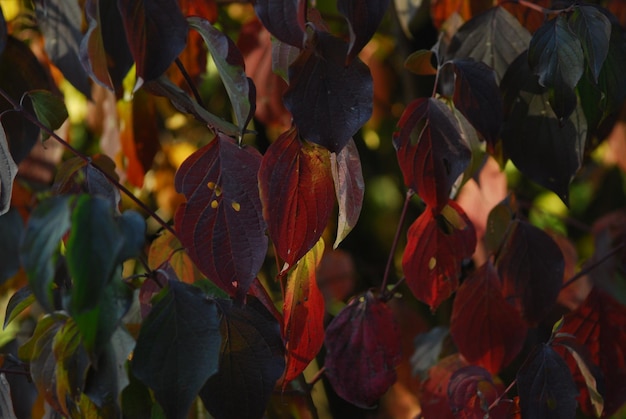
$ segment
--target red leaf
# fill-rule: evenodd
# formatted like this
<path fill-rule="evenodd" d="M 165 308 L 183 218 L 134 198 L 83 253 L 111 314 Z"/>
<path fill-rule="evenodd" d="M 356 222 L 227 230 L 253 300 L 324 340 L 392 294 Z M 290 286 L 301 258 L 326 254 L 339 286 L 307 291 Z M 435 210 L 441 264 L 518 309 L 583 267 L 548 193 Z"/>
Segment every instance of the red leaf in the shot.
<path fill-rule="evenodd" d="M 346 63 L 350 63 L 358 54 L 373 36 L 382 20 L 389 5 L 389 0 L 338 0 L 337 7 L 341 14 L 344 15 L 349 24 L 350 34 L 350 44 Z"/>
<path fill-rule="evenodd" d="M 321 238 L 317 243 L 298 263 L 288 277 L 283 306 L 284 321 L 283 326 L 283 335 L 286 342 L 287 356 L 285 379 L 283 383 L 283 388 L 300 374 L 316 356 L 324 342 L 324 319 L 325 309 L 324 298 L 316 283 L 316 269 L 321 261 L 324 250 L 324 242 Z"/>
<path fill-rule="evenodd" d="M 462 283 L 457 292 L 452 313 L 450 332 L 460 352 L 470 363 L 480 365 L 493 374 L 497 374 L 501 368 L 507 366 L 517 355 L 521 351 L 526 337 L 527 327 L 517 310 L 507 303 L 502 294 L 500 281 L 497 272 L 489 260 Z"/>
<path fill-rule="evenodd" d="M 279 257 L 286 263 L 283 272 L 290 267 L 309 251 L 321 236 L 328 222 L 334 206 L 333 182 L 331 173 L 329 152 L 322 148 L 300 140 L 296 129 L 291 129 L 280 136 L 275 142 L 271 144 L 263 158 L 258 174 L 260 194 L 263 205 L 263 215 L 268 225 L 269 235 L 273 242 Z"/>
<path fill-rule="evenodd" d="M 299 48 L 301 48 L 304 40 L 305 16 L 306 12 L 307 2 L 303 0 L 257 0 L 254 5 L 256 14 L 264 25 L 275 37 L 281 41 Z"/>
<path fill-rule="evenodd" d="M 429 369 L 429 376 L 422 386 L 422 395 L 420 399 L 421 403 L 423 418 L 455 419 L 453 413 L 450 407 L 448 392 L 449 382 L 453 373 L 468 365 L 459 354 L 453 354 L 441 360 L 434 366 Z"/>
<path fill-rule="evenodd" d="M 185 161 L 178 170 L 175 181 L 177 191 L 183 193 L 188 200 L 178 208 L 175 217 L 175 224 L 181 240 L 191 258 L 201 271 L 211 280 L 232 296 L 243 298 L 263 263 L 267 249 L 267 240 L 258 191 L 257 177 L 261 156 L 255 149 L 248 147 L 239 148 L 231 138 L 220 135 L 211 142 L 198 150 Z"/>
<path fill-rule="evenodd" d="M 364 193 L 364 181 L 361 167 L 361 163 L 356 145 L 352 138 L 347 145 L 337 154 L 331 153 L 331 166 L 337 199 L 339 206 L 339 213 L 336 239 L 333 248 L 337 248 L 339 244 L 349 233 L 357 223 L 362 208 Z"/>
<path fill-rule="evenodd" d="M 285 107 L 292 113 L 295 124 L 298 128 L 302 137 L 309 141 L 320 145 L 336 153 L 342 149 L 350 139 L 371 117 L 373 106 L 373 81 L 368 67 L 357 58 L 346 66 L 345 59 L 348 46 L 344 41 L 325 32 L 316 31 L 304 49 L 289 69 L 289 87 L 284 96 Z"/>
<path fill-rule="evenodd" d="M 471 419 L 476 418 L 489 417 L 489 407 L 496 399 L 498 395 L 498 391 L 489 372 L 481 367 L 470 365 L 459 369 L 452 374 L 448 386 L 448 395 L 450 407 L 456 418 Z"/>
<path fill-rule="evenodd" d="M 552 308 L 558 296 L 563 279 L 564 263 L 563 255 L 558 246 L 548 234 L 526 222 L 515 219 L 509 227 L 507 235 L 496 260 L 496 266 L 503 284 L 503 293 L 506 298 L 513 298 L 519 306 L 525 319 L 531 323 L 536 323 L 543 319 Z"/>
<path fill-rule="evenodd" d="M 461 208 L 454 201 L 450 201 L 439 215 L 429 206 L 410 227 L 407 235 L 408 241 L 404 253 L 402 264 L 407 283 L 416 298 L 430 305 L 432 310 L 436 309 L 442 301 L 446 299 L 456 290 L 461 269 L 461 262 L 464 258 L 468 258 L 473 254 L 476 244 L 476 236 L 473 226 Z"/>
<path fill-rule="evenodd" d="M 430 206 L 437 210 L 441 209 L 447 203 L 452 185 L 468 166 L 471 158 L 471 151 L 460 135 L 460 129 L 455 117 L 448 107 L 438 99 L 430 98 L 420 98 L 410 103 L 403 113 L 398 125 L 401 129 L 394 134 L 393 141 L 406 186 L 412 189 Z"/>
<path fill-rule="evenodd" d="M 593 288 L 586 300 L 577 310 L 565 316 L 565 321 L 559 332 L 574 335 L 579 343 L 584 344 L 591 354 L 593 363 L 599 366 L 604 376 L 604 386 L 606 390 L 604 396 L 604 415 L 610 416 L 626 402 L 626 358 L 623 353 L 626 346 L 626 308 L 605 292 L 597 288 Z M 593 412 L 590 404 L 587 390 L 583 388 L 581 396 L 581 406 L 587 412 Z"/>
<path fill-rule="evenodd" d="M 124 28 L 130 49 L 136 65 L 137 85 L 141 86 L 143 82 L 156 79 L 165 72 L 186 46 L 188 30 L 187 22 L 180 9 L 177 0 L 119 0 L 118 5 L 122 18 Z"/>
<path fill-rule="evenodd" d="M 325 342 L 327 353 L 325 364 L 328 379 L 338 395 L 353 404 L 363 407 L 371 407 L 391 386 L 397 379 L 395 367 L 400 363 L 400 333 L 388 306 L 369 291 L 356 297 L 334 318 L 327 328 Z"/>

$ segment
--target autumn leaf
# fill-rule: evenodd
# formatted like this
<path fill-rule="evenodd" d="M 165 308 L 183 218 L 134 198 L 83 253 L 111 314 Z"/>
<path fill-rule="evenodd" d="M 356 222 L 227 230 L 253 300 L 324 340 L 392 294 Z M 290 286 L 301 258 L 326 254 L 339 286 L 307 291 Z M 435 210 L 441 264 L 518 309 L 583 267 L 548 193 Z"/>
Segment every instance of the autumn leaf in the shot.
<path fill-rule="evenodd" d="M 337 7 L 340 13 L 345 17 L 348 22 L 350 31 L 350 43 L 346 63 L 349 64 L 358 54 L 372 37 L 376 31 L 385 14 L 390 2 L 389 0 L 338 0 Z"/>
<path fill-rule="evenodd" d="M 302 0 L 257 0 L 254 5 L 256 14 L 267 29 L 277 38 L 281 41 L 299 48 L 303 46 L 305 24 L 304 20 L 307 6 L 307 2 Z"/>

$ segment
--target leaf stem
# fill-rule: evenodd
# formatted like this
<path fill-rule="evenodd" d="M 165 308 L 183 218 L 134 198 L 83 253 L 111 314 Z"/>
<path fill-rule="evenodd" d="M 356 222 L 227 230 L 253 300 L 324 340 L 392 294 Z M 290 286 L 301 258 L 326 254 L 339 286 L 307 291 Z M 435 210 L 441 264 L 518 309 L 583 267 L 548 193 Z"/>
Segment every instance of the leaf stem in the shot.
<path fill-rule="evenodd" d="M 202 107 L 206 109 L 206 106 L 205 106 L 198 90 L 183 64 L 178 57 L 175 59 L 175 63 L 185 80 L 188 86 L 192 92 L 197 103 Z"/>
<path fill-rule="evenodd" d="M 2 368 L 0 368 L 0 373 L 7 374 L 12 374 L 19 375 L 30 376 L 30 372 L 28 371 L 14 370 Z"/>
<path fill-rule="evenodd" d="M 322 368 L 318 370 L 318 371 L 307 384 L 308 388 L 311 389 L 317 382 L 321 380 L 326 371 L 326 367 L 324 365 Z"/>
<path fill-rule="evenodd" d="M 518 4 L 543 14 L 558 14 L 562 12 L 566 12 L 572 9 L 571 6 L 564 9 L 548 9 L 541 6 L 533 3 L 527 0 L 507 0 L 500 3 L 511 3 Z"/>
<path fill-rule="evenodd" d="M 494 402 L 490 405 L 488 409 L 489 411 L 496 407 L 500 402 L 505 395 L 510 391 L 517 382 L 517 379 L 514 379 L 504 391 L 500 396 L 498 396 Z"/>
<path fill-rule="evenodd" d="M 626 247 L 626 243 L 622 242 L 606 254 L 601 257 L 597 260 L 583 269 L 573 276 L 566 282 L 561 286 L 561 290 L 567 287 L 609 259 L 615 255 Z"/>
<path fill-rule="evenodd" d="M 412 189 L 407 190 L 404 203 L 396 231 L 393 241 L 386 267 L 383 279 L 380 290 L 380 294 L 384 294 L 386 288 L 394 258 L 396 249 L 398 244 L 401 231 L 403 226 L 410 200 L 415 193 Z"/>
<path fill-rule="evenodd" d="M 176 231 L 151 209 L 116 179 L 93 163 L 91 158 L 75 148 L 49 128 L 39 121 L 36 117 L 26 110 L 7 93 L 4 89 L 0 88 L 0 95 L 4 98 L 13 106 L 14 110 L 19 112 L 29 121 L 45 132 L 70 151 L 75 155 L 84 161 L 95 170 L 102 174 L 105 178 L 126 195 L 136 204 L 158 222 L 164 228 L 178 238 Z"/>

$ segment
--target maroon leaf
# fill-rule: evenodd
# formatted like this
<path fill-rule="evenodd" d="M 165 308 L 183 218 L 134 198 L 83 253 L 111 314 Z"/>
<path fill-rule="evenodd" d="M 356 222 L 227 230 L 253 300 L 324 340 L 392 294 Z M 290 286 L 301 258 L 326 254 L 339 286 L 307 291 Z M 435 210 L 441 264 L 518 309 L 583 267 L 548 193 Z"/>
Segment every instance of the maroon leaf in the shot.
<path fill-rule="evenodd" d="M 506 298 L 512 298 L 520 309 L 524 318 L 532 324 L 541 321 L 551 309 L 556 301 L 563 281 L 564 263 L 563 255 L 559 247 L 548 234 L 527 222 L 516 220 L 510 224 L 508 233 L 496 260 L 496 266 L 503 284 L 503 293 Z"/>
<path fill-rule="evenodd" d="M 305 18 L 307 2 L 303 0 L 257 0 L 254 5 L 256 14 L 264 25 L 270 32 L 274 36 L 281 41 L 299 48 L 302 47 L 304 39 Z"/>
<path fill-rule="evenodd" d="M 453 114 L 447 106 L 437 99 L 431 98 L 420 98 L 410 103 L 405 110 L 398 124 L 400 130 L 394 134 L 394 144 L 406 186 L 416 191 L 425 202 L 436 210 L 441 209 L 447 203 L 452 185 L 468 166 L 471 159 L 471 153 L 469 147 L 462 139 L 459 126 Z"/>
<path fill-rule="evenodd" d="M 329 151 L 299 139 L 297 130 L 293 128 L 280 136 L 268 149 L 263 158 L 258 176 L 260 193 L 263 204 L 263 215 L 268 225 L 269 234 L 278 255 L 285 263 L 284 271 L 290 267 L 309 251 L 320 238 L 328 222 L 334 206 L 333 182 L 331 172 Z"/>
<path fill-rule="evenodd" d="M 496 399 L 498 395 L 498 391 L 494 383 L 490 372 L 478 366 L 470 365 L 459 369 L 452 374 L 447 389 L 450 407 L 456 418 L 470 419 L 484 417 L 489 417 L 489 407 Z"/>
<path fill-rule="evenodd" d="M 452 313 L 450 332 L 460 352 L 468 362 L 482 366 L 493 374 L 497 374 L 501 368 L 507 366 L 517 355 L 521 351 L 526 337 L 527 327 L 517 310 L 507 302 L 502 294 L 500 280 L 493 265 L 488 261 L 463 282 L 457 292 Z"/>
<path fill-rule="evenodd" d="M 175 218 L 175 224 L 181 240 L 195 264 L 207 277 L 232 296 L 243 298 L 263 263 L 267 249 L 267 238 L 264 233 L 265 229 L 258 192 L 257 177 L 261 156 L 255 149 L 248 147 L 239 148 L 230 138 L 220 135 L 216 139 L 193 154 L 182 164 L 176 175 L 176 189 L 185 195 L 187 201 L 178 208 Z"/>
<path fill-rule="evenodd" d="M 351 139 L 346 146 L 337 154 L 331 153 L 331 166 L 339 210 L 337 233 L 336 239 L 333 248 L 337 248 L 339 244 L 349 233 L 357 223 L 362 208 L 365 186 L 361 167 L 361 163 L 355 142 Z"/>
<path fill-rule="evenodd" d="M 369 41 L 376 31 L 389 5 L 390 0 L 370 0 L 366 1 L 360 0 L 338 0 L 337 7 L 340 13 L 344 15 L 349 24 L 350 32 L 350 43 L 346 63 L 350 63 L 358 54 Z"/>
<path fill-rule="evenodd" d="M 369 68 L 357 58 L 346 66 L 345 61 L 347 45 L 344 41 L 324 32 L 317 31 L 293 64 L 289 67 L 289 79 L 290 85 L 284 96 L 285 105 L 292 115 L 302 137 L 307 140 L 323 146 L 336 153 L 340 151 L 357 131 L 371 117 L 373 104 L 373 83 Z"/>
<path fill-rule="evenodd" d="M 317 285 L 316 269 L 321 261 L 324 250 L 324 242 L 321 238 L 316 245 L 299 261 L 288 277 L 283 306 L 284 321 L 283 326 L 283 335 L 286 342 L 287 356 L 287 362 L 283 387 L 287 386 L 288 382 L 296 378 L 316 356 L 324 342 L 324 321 L 325 309 L 324 298 Z"/>
<path fill-rule="evenodd" d="M 565 317 L 560 333 L 574 335 L 579 343 L 584 344 L 590 352 L 592 362 L 599 366 L 604 376 L 604 386 L 606 390 L 604 396 L 604 415 L 610 416 L 618 410 L 626 401 L 626 360 L 624 356 L 624 348 L 626 348 L 626 308 L 605 292 L 594 287 L 584 303 L 576 310 Z M 586 389 L 583 389 L 581 396 L 581 406 L 588 414 L 593 412 Z"/>
<path fill-rule="evenodd" d="M 186 46 L 188 27 L 187 23 L 176 0 L 117 0 L 130 50 L 136 64 L 137 86 L 141 86 L 143 82 L 155 79 L 164 73 Z"/>
<path fill-rule="evenodd" d="M 396 380 L 396 367 L 400 361 L 400 333 L 390 310 L 385 303 L 375 297 L 373 293 L 369 291 L 352 299 L 348 305 L 334 318 L 327 328 L 325 342 L 327 353 L 325 364 L 328 379 L 338 395 L 353 404 L 363 407 L 371 407 L 391 386 Z"/>
<path fill-rule="evenodd" d="M 533 351 L 517 373 L 517 386 L 519 394 L 522 416 L 526 418 L 575 418 L 577 389 L 568 367 L 564 360 L 548 345 L 542 344 Z"/>
<path fill-rule="evenodd" d="M 448 205 L 438 214 L 429 206 L 410 227 L 407 235 L 408 241 L 404 253 L 402 263 L 408 286 L 418 299 L 430 305 L 432 310 L 436 309 L 442 301 L 448 298 L 457 289 L 461 268 L 461 263 L 464 258 L 468 258 L 473 254 L 476 244 L 476 236 L 475 231 L 470 221 L 460 207 L 453 201 L 449 201 Z"/>

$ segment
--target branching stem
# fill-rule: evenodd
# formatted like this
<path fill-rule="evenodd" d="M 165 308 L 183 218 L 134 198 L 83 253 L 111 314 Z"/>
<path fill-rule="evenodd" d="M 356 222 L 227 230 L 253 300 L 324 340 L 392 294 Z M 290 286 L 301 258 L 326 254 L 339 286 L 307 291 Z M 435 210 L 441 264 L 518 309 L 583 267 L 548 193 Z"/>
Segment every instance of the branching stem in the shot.
<path fill-rule="evenodd" d="M 396 231 L 393 241 L 386 267 L 383 279 L 380 290 L 380 294 L 384 294 L 386 289 L 389 277 L 400 235 L 404 222 L 411 197 L 416 193 L 410 188 L 406 193 L 405 200 Z"/>

